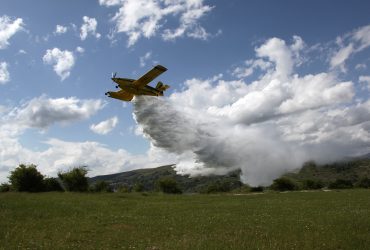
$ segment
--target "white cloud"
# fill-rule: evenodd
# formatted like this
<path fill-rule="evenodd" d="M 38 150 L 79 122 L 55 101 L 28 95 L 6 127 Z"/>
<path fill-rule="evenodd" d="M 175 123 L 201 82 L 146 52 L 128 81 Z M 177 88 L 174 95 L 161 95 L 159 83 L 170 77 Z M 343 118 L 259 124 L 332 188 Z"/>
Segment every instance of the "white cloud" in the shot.
<path fill-rule="evenodd" d="M 0 16 L 0 49 L 4 49 L 9 45 L 9 41 L 8 41 L 14 34 L 23 29 L 24 24 L 22 18 L 18 18 L 13 21 L 10 17 L 9 17 L 5 15 L 4 16 Z"/>
<path fill-rule="evenodd" d="M 61 79 L 62 81 L 69 77 L 70 73 L 71 70 L 75 63 L 75 57 L 72 51 L 65 50 L 63 51 L 58 48 L 54 48 L 52 49 L 48 49 L 43 57 L 44 64 L 45 63 L 50 64 L 54 64 L 54 67 L 53 65 L 54 70 Z"/>
<path fill-rule="evenodd" d="M 134 115 L 142 134 L 149 139 L 153 147 L 160 148 L 177 156 L 177 171 L 190 175 L 223 174 L 238 168 L 242 170 L 242 179 L 252 185 L 268 184 L 283 173 L 298 167 L 308 159 L 323 163 L 341 159 L 346 156 L 357 155 L 370 152 L 370 101 L 359 101 L 356 97 L 355 85 L 350 81 L 339 79 L 336 73 L 331 71 L 300 75 L 294 70 L 300 65 L 305 66 L 299 55 L 306 48 L 302 39 L 295 37 L 291 45 L 278 38 L 269 39 L 255 49 L 257 57 L 246 61 L 245 67 L 252 70 L 259 69 L 262 75 L 253 82 L 238 81 L 226 81 L 221 78 L 199 79 L 192 79 L 185 82 L 185 90 L 173 93 L 168 99 L 152 97 L 134 98 Z M 234 70 L 235 76 L 251 75 L 241 67 L 240 72 Z M 364 76 L 360 79 L 364 82 L 368 79 Z"/>
<path fill-rule="evenodd" d="M 7 138 L 0 141 L 0 182 L 4 182 L 11 171 L 21 163 L 31 164 L 32 163 L 37 165 L 40 172 L 45 175 L 50 176 L 57 176 L 58 171 L 64 171 L 68 170 L 72 167 L 79 166 L 87 166 L 89 170 L 88 175 L 93 176 L 105 174 L 110 174 L 140 168 L 149 168 L 171 163 L 168 158 L 168 152 L 166 155 L 168 159 L 159 159 L 158 156 L 150 153 L 141 155 L 132 155 L 123 149 L 113 150 L 106 145 L 92 141 L 76 142 L 59 140 L 61 139 L 51 138 L 43 142 L 47 145 L 47 149 L 38 151 L 34 150 L 30 150 L 22 146 L 17 138 Z"/>
<path fill-rule="evenodd" d="M 203 5 L 203 0 L 180 0 L 176 1 L 160 0 L 128 0 L 124 1 L 104 0 L 100 0 L 99 3 L 105 6 L 114 6 L 119 5 L 120 7 L 118 11 L 113 18 L 116 23 L 116 33 L 125 33 L 128 37 L 128 46 L 134 45 L 140 37 L 150 38 L 154 36 L 159 32 L 164 40 L 173 40 L 179 37 L 187 36 L 192 38 L 205 40 L 209 37 L 209 33 L 199 24 L 199 20 L 207 13 L 211 11 L 213 7 L 207 5 Z M 164 27 L 170 17 L 179 17 L 179 26 L 173 29 L 165 28 Z"/>
<path fill-rule="evenodd" d="M 81 53 L 81 54 L 85 52 L 85 49 L 81 47 L 78 46 L 76 49 L 77 52 Z"/>
<path fill-rule="evenodd" d="M 56 25 L 56 30 L 55 28 L 54 34 L 63 34 L 67 32 L 68 31 L 68 27 L 60 25 Z"/>
<path fill-rule="evenodd" d="M 27 54 L 27 52 L 25 50 L 21 49 L 18 51 L 18 54 Z"/>
<path fill-rule="evenodd" d="M 345 64 L 346 60 L 353 54 L 357 53 L 369 47 L 370 45 L 370 25 L 362 27 L 343 36 L 337 38 L 337 44 L 339 45 L 339 49 L 334 53 L 330 59 L 330 66 L 333 68 L 339 67 L 340 70 L 344 72 L 346 71 Z"/>
<path fill-rule="evenodd" d="M 361 75 L 360 77 L 359 75 L 359 82 L 362 83 L 367 84 L 368 91 L 369 89 L 370 91 L 370 76 L 365 76 Z"/>
<path fill-rule="evenodd" d="M 8 82 L 10 79 L 10 75 L 8 71 L 8 64 L 5 62 L 0 62 L 0 84 L 4 84 Z"/>
<path fill-rule="evenodd" d="M 333 68 L 339 66 L 341 66 L 341 70 L 345 72 L 344 63 L 354 51 L 353 45 L 352 43 L 347 46 L 342 48 L 338 51 L 336 53 L 331 59 L 330 62 L 331 67 Z"/>
<path fill-rule="evenodd" d="M 151 52 L 147 52 L 144 56 L 140 57 L 140 67 L 145 67 L 147 62 L 151 57 L 152 56 L 152 52 L 150 51 Z"/>
<path fill-rule="evenodd" d="M 363 70 L 367 68 L 367 65 L 362 63 L 361 64 L 357 64 L 355 67 L 356 70 Z"/>
<path fill-rule="evenodd" d="M 90 127 L 90 129 L 94 132 L 98 134 L 104 135 L 109 133 L 110 132 L 115 128 L 118 123 L 118 118 L 115 116 L 110 119 L 103 121 L 97 124 L 92 124 Z"/>
<path fill-rule="evenodd" d="M 268 61 L 266 61 L 262 59 L 257 59 L 255 60 L 249 60 L 245 61 L 244 66 L 240 66 L 235 68 L 232 73 L 232 75 L 238 78 L 245 78 L 252 75 L 255 71 L 257 69 L 263 70 L 264 71 L 270 68 L 271 68 L 272 64 Z"/>
<path fill-rule="evenodd" d="M 19 108 L 15 108 L 9 113 L 8 120 L 11 120 L 23 128 L 36 128 L 45 129 L 56 123 L 67 124 L 77 121 L 89 118 L 104 107 L 104 102 L 101 100 L 80 100 L 74 97 L 66 98 L 48 98 L 45 96 L 40 96 L 42 97 L 35 98 L 24 104 Z"/>
<path fill-rule="evenodd" d="M 118 5 L 124 1 L 122 0 L 99 0 L 99 4 L 102 5 L 109 7 L 110 6 L 114 6 Z"/>
<path fill-rule="evenodd" d="M 95 18 L 91 18 L 87 16 L 84 16 L 83 19 L 83 23 L 80 29 L 80 36 L 81 40 L 85 40 L 89 34 L 96 37 L 97 39 L 101 37 L 100 33 L 97 33 L 96 30 L 97 26 L 97 22 Z"/>

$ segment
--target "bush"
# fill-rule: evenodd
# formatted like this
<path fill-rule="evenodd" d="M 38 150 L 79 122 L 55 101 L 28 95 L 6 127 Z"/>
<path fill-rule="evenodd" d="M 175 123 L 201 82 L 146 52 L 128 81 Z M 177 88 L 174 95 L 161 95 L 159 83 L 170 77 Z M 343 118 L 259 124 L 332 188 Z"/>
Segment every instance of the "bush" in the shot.
<path fill-rule="evenodd" d="M 63 189 L 59 182 L 57 178 L 49 177 L 47 178 L 45 178 L 43 182 L 44 184 L 44 191 L 48 192 L 55 191 L 63 191 Z"/>
<path fill-rule="evenodd" d="M 88 186 L 89 188 L 88 181 L 86 175 L 88 171 L 86 167 L 82 166 L 83 167 L 76 167 L 69 171 L 64 173 L 60 172 L 59 171 L 58 176 L 62 182 L 65 190 L 75 192 L 83 192 L 88 191 Z"/>
<path fill-rule="evenodd" d="M 43 181 L 44 177 L 37 169 L 36 165 L 30 164 L 32 165 L 28 165 L 20 164 L 15 170 L 11 171 L 9 178 L 9 181 L 13 190 L 23 192 L 23 191 L 30 192 L 39 192 L 43 191 L 44 187 L 44 185 Z"/>
<path fill-rule="evenodd" d="M 207 186 L 203 192 L 208 193 L 212 193 L 229 192 L 233 190 L 238 190 L 245 192 L 247 189 L 249 192 L 249 186 L 246 186 L 242 188 L 243 184 L 239 181 L 232 180 L 228 179 L 224 180 L 218 180 L 211 183 Z"/>
<path fill-rule="evenodd" d="M 127 185 L 123 184 L 119 186 L 117 190 L 117 192 L 124 193 L 129 193 L 131 192 L 131 188 Z"/>
<path fill-rule="evenodd" d="M 329 188 L 332 189 L 348 189 L 353 188 L 353 184 L 350 180 L 338 179 L 337 180 L 329 184 Z"/>
<path fill-rule="evenodd" d="M 303 184 L 303 189 L 307 190 L 311 190 L 320 189 L 324 187 L 324 185 L 321 181 L 317 180 L 306 179 L 308 180 L 304 180 L 302 184 Z"/>
<path fill-rule="evenodd" d="M 263 192 L 264 191 L 264 187 L 262 186 L 258 186 L 256 187 L 250 187 L 250 192 Z"/>
<path fill-rule="evenodd" d="M 158 179 L 157 185 L 161 191 L 165 193 L 178 194 L 182 193 L 182 190 L 179 188 L 177 183 L 175 179 L 170 177 L 164 177 L 159 180 Z"/>
<path fill-rule="evenodd" d="M 0 192 L 9 192 L 11 188 L 10 184 L 6 183 L 2 183 L 0 186 Z"/>
<path fill-rule="evenodd" d="M 361 179 L 360 179 L 358 183 L 357 184 L 358 187 L 363 188 L 370 188 L 370 178 L 365 177 Z"/>
<path fill-rule="evenodd" d="M 92 186 L 91 191 L 96 192 L 113 192 L 113 190 L 111 186 L 110 186 L 108 182 L 104 181 L 98 181 Z"/>
<path fill-rule="evenodd" d="M 136 182 L 133 187 L 133 191 L 136 192 L 143 192 L 144 190 L 144 185 L 140 182 Z"/>
<path fill-rule="evenodd" d="M 296 182 L 289 178 L 285 177 L 280 177 L 282 178 L 275 179 L 270 187 L 271 187 L 271 189 L 278 191 L 289 191 L 298 190 L 299 188 L 298 184 Z"/>

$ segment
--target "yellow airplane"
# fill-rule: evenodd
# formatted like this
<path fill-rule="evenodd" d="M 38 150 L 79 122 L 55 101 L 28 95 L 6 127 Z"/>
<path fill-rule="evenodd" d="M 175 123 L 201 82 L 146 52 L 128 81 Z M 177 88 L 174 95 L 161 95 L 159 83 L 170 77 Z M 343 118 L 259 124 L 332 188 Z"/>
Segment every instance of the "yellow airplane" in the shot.
<path fill-rule="evenodd" d="M 118 84 L 115 88 L 120 88 L 121 90 L 114 92 L 109 91 L 104 94 L 109 97 L 117 99 L 124 101 L 131 101 L 135 95 L 163 96 L 163 92 L 171 86 L 166 85 L 159 81 L 155 88 L 148 85 L 154 79 L 167 70 L 168 69 L 160 65 L 157 65 L 152 69 L 138 79 L 137 80 L 125 78 L 117 78 L 115 73 L 111 79 Z"/>

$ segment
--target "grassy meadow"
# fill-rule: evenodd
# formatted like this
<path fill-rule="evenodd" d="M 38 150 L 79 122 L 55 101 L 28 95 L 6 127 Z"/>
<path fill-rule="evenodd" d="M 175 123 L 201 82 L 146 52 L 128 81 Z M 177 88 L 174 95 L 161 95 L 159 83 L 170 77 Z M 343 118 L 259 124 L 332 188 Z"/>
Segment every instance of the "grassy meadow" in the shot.
<path fill-rule="evenodd" d="M 0 249 L 370 249 L 370 190 L 356 189 L 355 190 L 273 193 L 238 195 L 227 194 L 219 195 L 179 195 L 106 193 L 108 194 L 74 193 L 0 193 Z"/>

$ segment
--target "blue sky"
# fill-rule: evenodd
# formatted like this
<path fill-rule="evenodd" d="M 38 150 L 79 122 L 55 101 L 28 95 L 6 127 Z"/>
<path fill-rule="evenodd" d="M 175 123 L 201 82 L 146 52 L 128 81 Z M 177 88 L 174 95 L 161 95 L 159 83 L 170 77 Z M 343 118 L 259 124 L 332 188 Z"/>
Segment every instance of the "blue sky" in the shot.
<path fill-rule="evenodd" d="M 248 1 L 156 0 L 144 1 L 122 0 L 78 1 L 33 1 L 3 0 L 0 13 L 0 181 L 5 181 L 9 172 L 20 163 L 35 163 L 44 174 L 52 176 L 58 171 L 85 164 L 90 167 L 90 175 L 107 174 L 142 167 L 151 167 L 169 163 L 178 163 L 177 171 L 193 174 L 223 173 L 236 168 L 242 169 L 245 180 L 254 183 L 266 183 L 286 169 L 282 165 L 272 169 L 267 168 L 270 161 L 280 161 L 292 168 L 306 159 L 321 161 L 337 159 L 345 155 L 369 152 L 369 122 L 366 117 L 369 113 L 370 61 L 370 3 L 366 1 Z M 247 129 L 239 132 L 249 138 L 253 138 L 248 129 L 266 129 L 266 123 L 271 123 L 280 128 L 270 135 L 268 145 L 288 143 L 290 147 L 302 149 L 290 163 L 286 164 L 288 148 L 276 158 L 269 158 L 261 166 L 253 155 L 267 153 L 261 149 L 266 147 L 244 147 L 251 160 L 224 166 L 229 146 L 225 145 L 220 152 L 222 160 L 214 165 L 188 147 L 177 148 L 184 142 L 174 138 L 175 145 L 165 147 L 150 130 L 159 131 L 133 117 L 133 111 L 140 118 L 140 112 L 135 103 L 125 103 L 105 97 L 104 93 L 115 86 L 110 79 L 112 71 L 121 77 L 138 78 L 155 64 L 161 64 L 169 69 L 157 79 L 172 86 L 162 99 L 164 107 L 169 103 L 185 117 L 189 116 L 205 124 L 211 121 L 223 130 L 232 131 L 244 125 Z M 281 82 L 279 90 L 271 96 L 281 95 L 275 103 L 260 100 L 273 100 L 265 92 L 274 86 L 275 81 Z M 330 117 L 334 113 L 332 121 L 318 120 L 312 129 L 312 117 Z M 329 146 L 333 149 L 328 158 L 316 153 Z M 191 131 L 181 138 L 194 136 Z M 311 129 L 297 131 L 298 126 Z M 321 127 L 330 128 L 330 132 L 323 131 Z M 243 165 L 258 165 L 257 169 Z"/>

